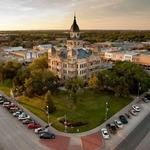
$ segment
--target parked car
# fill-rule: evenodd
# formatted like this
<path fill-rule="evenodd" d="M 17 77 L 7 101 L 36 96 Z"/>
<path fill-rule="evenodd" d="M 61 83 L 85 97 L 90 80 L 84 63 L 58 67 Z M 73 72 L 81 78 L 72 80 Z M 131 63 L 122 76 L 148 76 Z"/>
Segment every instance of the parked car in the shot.
<path fill-rule="evenodd" d="M 136 105 L 132 105 L 132 107 L 135 111 L 140 112 L 141 110 L 141 108 L 140 107 Z"/>
<path fill-rule="evenodd" d="M 117 132 L 117 131 L 116 127 L 114 123 L 110 123 L 112 124 L 107 124 L 106 127 L 107 127 L 111 134 L 116 134 Z"/>
<path fill-rule="evenodd" d="M 38 134 L 39 134 L 44 131 L 44 132 L 48 132 L 49 125 L 46 125 L 48 126 L 37 128 L 37 130 L 36 128 L 34 132 Z"/>
<path fill-rule="evenodd" d="M 14 118 L 15 117 L 19 117 L 19 115 L 20 115 L 24 112 L 21 110 L 19 110 L 13 113 Z"/>
<path fill-rule="evenodd" d="M 30 116 L 23 112 L 23 113 L 19 115 L 18 120 L 19 120 L 22 121 L 20 120 L 30 119 Z"/>
<path fill-rule="evenodd" d="M 119 117 L 120 121 L 124 124 L 127 124 L 128 122 L 125 116 L 124 115 L 120 115 Z"/>
<path fill-rule="evenodd" d="M 22 120 L 22 123 L 27 125 L 28 124 L 36 122 L 30 118 L 28 119 Z"/>
<path fill-rule="evenodd" d="M 22 121 L 28 119 L 30 119 L 30 116 L 28 114 L 27 116 L 19 117 L 18 120 Z"/>
<path fill-rule="evenodd" d="M 4 97 L 2 95 L 0 98 L 0 104 L 2 104 L 8 100 Z"/>
<path fill-rule="evenodd" d="M 31 123 L 26 126 L 30 129 L 34 129 L 42 127 L 41 126 L 41 125 L 35 122 L 33 123 Z"/>
<path fill-rule="evenodd" d="M 149 103 L 150 101 L 150 100 L 145 97 L 142 98 L 142 99 L 145 103 Z"/>
<path fill-rule="evenodd" d="M 8 110 L 10 111 L 8 112 L 13 113 L 19 110 L 19 108 L 17 107 L 13 107 Z"/>
<path fill-rule="evenodd" d="M 150 93 L 146 93 L 145 98 L 148 98 L 146 99 L 150 100 Z"/>
<path fill-rule="evenodd" d="M 11 103 L 11 104 L 6 106 L 5 109 L 6 107 L 8 111 L 9 109 L 17 107 L 18 109 L 18 106 L 13 103 Z"/>
<path fill-rule="evenodd" d="M 136 111 L 133 109 L 132 108 L 129 112 L 134 116 L 137 116 L 137 111 Z"/>
<path fill-rule="evenodd" d="M 121 121 L 119 120 L 114 120 L 114 122 L 117 128 L 123 128 L 123 125 Z"/>
<path fill-rule="evenodd" d="M 107 129 L 106 128 L 102 128 L 101 131 L 102 135 L 104 139 L 109 139 L 110 137 L 110 136 Z"/>
<path fill-rule="evenodd" d="M 6 101 L 3 99 L 4 98 L 0 99 L 0 104 L 2 104 Z"/>
<path fill-rule="evenodd" d="M 43 133 L 39 135 L 40 139 L 55 139 L 55 134 L 54 134 L 50 132 L 47 132 Z"/>
<path fill-rule="evenodd" d="M 12 103 L 9 101 L 7 101 L 3 103 L 3 107 L 6 107 Z"/>

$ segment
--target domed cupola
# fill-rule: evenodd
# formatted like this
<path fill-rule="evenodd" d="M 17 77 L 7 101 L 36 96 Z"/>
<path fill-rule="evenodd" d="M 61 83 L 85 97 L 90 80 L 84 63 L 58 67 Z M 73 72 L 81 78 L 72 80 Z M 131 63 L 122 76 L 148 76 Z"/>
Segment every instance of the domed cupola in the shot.
<path fill-rule="evenodd" d="M 79 39 L 80 37 L 80 30 L 76 20 L 76 16 L 74 16 L 74 20 L 72 25 L 70 29 L 70 37 L 73 39 Z"/>

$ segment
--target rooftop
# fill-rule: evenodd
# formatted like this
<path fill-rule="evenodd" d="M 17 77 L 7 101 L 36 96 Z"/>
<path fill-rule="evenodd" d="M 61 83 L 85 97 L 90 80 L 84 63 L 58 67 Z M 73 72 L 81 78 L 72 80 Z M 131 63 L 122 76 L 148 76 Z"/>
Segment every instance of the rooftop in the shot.
<path fill-rule="evenodd" d="M 80 32 L 79 26 L 78 25 L 76 21 L 76 16 L 74 16 L 74 20 L 70 30 L 70 32 Z"/>
<path fill-rule="evenodd" d="M 4 49 L 4 51 L 10 52 L 15 51 L 26 51 L 28 49 L 26 49 L 21 46 L 17 47 L 9 47 Z"/>

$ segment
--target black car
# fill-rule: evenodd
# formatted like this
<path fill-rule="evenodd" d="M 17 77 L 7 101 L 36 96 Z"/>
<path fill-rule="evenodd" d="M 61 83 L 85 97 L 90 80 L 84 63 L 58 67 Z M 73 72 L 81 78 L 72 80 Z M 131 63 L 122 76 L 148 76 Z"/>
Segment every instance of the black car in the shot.
<path fill-rule="evenodd" d="M 40 139 L 55 139 L 55 135 L 53 133 L 49 132 L 45 132 L 41 134 L 40 134 L 39 138 L 40 136 Z"/>
<path fill-rule="evenodd" d="M 146 97 L 149 101 L 150 99 L 150 93 L 148 93 L 145 95 L 145 99 Z"/>
<path fill-rule="evenodd" d="M 10 109 L 9 110 L 10 113 L 14 113 L 18 111 L 20 109 L 18 108 L 14 107 L 16 108 Z"/>
<path fill-rule="evenodd" d="M 113 123 L 109 124 L 106 124 L 106 128 L 110 131 L 111 134 L 116 134 L 117 133 L 117 129 L 115 124 Z"/>
<path fill-rule="evenodd" d="M 128 122 L 125 116 L 124 115 L 120 115 L 119 117 L 120 121 L 124 124 L 127 124 Z"/>

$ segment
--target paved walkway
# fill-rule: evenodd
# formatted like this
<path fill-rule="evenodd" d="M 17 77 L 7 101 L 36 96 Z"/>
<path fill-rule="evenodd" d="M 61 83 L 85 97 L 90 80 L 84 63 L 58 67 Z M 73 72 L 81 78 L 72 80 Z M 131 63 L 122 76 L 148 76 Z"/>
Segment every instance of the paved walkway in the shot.
<path fill-rule="evenodd" d="M 139 104 L 142 108 L 142 110 L 137 117 L 133 117 L 131 118 L 133 119 L 129 120 L 129 124 L 122 129 L 124 130 L 120 130 L 115 136 L 112 136 L 110 140 L 104 141 L 100 133 L 100 130 L 103 126 L 104 128 L 106 124 L 111 122 L 115 119 L 121 114 L 123 114 L 129 110 L 133 104 L 140 103 L 139 100 L 140 99 L 135 98 L 135 100 L 133 101 L 128 105 L 105 122 L 96 128 L 86 132 L 78 133 L 67 133 L 61 132 L 57 130 L 52 127 L 49 127 L 50 131 L 56 134 L 56 139 L 52 141 L 44 140 L 40 140 L 41 143 L 55 150 L 96 150 L 100 149 L 105 150 L 109 150 L 116 147 L 127 135 L 131 132 L 146 115 L 150 111 L 149 108 L 150 102 L 148 105 L 144 104 L 143 103 Z M 24 108 L 20 105 L 26 112 L 36 120 L 43 126 L 45 126 L 47 123 L 42 120 L 26 109 Z"/>

